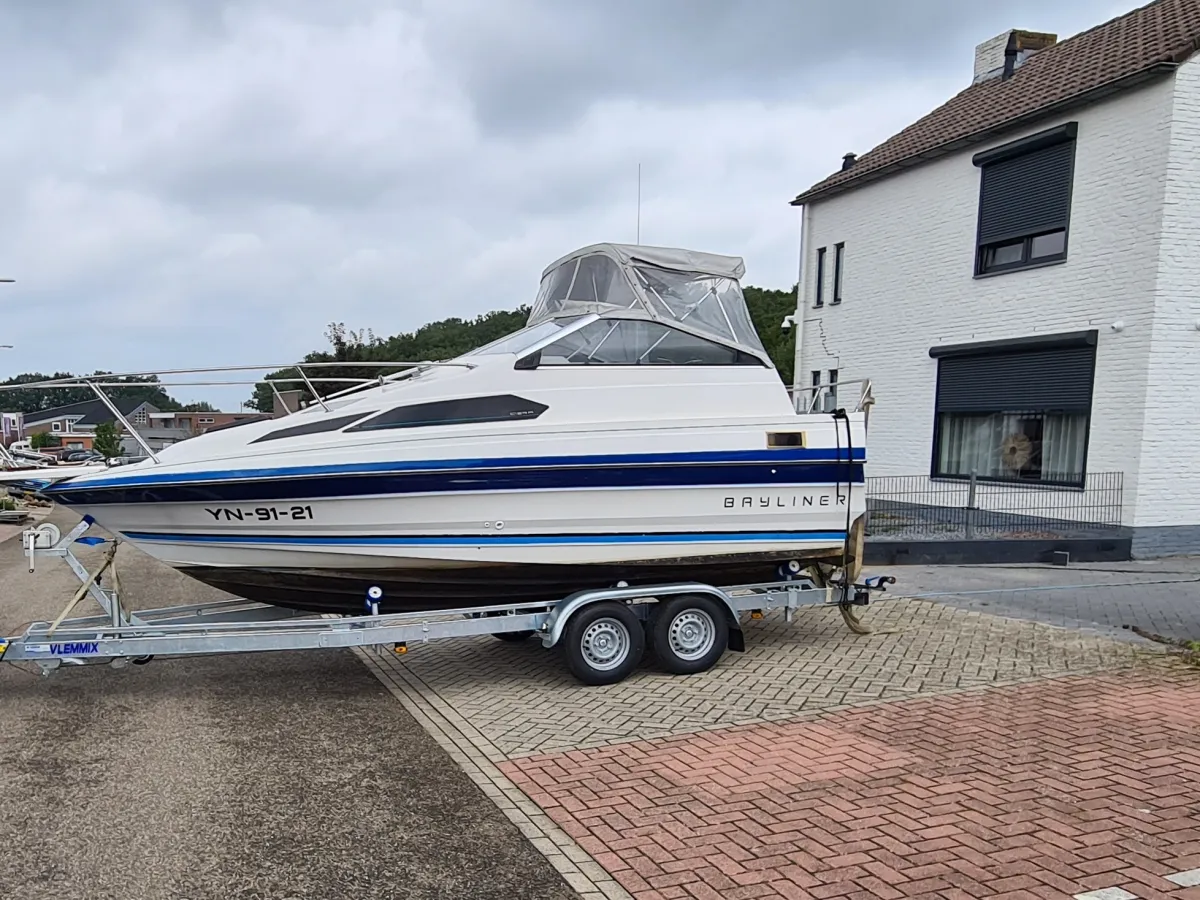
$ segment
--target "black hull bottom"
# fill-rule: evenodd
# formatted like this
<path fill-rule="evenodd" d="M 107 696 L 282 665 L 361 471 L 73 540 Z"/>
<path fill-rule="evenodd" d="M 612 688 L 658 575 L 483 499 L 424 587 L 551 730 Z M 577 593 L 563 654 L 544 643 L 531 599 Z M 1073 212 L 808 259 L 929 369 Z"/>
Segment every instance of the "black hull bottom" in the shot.
<path fill-rule="evenodd" d="M 263 569 L 192 566 L 181 568 L 181 572 L 208 585 L 246 599 L 291 609 L 327 613 L 363 614 L 368 588 L 376 585 L 384 591 L 379 610 L 384 613 L 463 608 L 522 602 L 553 602 L 581 589 L 614 587 L 620 580 L 636 586 L 695 580 L 716 586 L 778 581 L 778 567 L 785 558 L 745 555 L 668 562 L 589 565 L 523 565 L 422 569 L 387 568 L 335 571 L 300 569 Z"/>

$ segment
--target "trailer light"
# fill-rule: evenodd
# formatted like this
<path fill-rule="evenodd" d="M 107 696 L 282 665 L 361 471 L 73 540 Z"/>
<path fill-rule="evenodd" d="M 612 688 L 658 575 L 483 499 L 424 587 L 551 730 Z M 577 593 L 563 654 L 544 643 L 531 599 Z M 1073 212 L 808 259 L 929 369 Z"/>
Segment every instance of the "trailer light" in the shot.
<path fill-rule="evenodd" d="M 752 610 L 750 614 L 752 619 L 756 620 L 763 619 L 764 615 L 763 610 Z"/>
<path fill-rule="evenodd" d="M 394 643 L 393 650 L 397 655 L 402 655 L 407 653 L 407 646 L 405 642 Z"/>

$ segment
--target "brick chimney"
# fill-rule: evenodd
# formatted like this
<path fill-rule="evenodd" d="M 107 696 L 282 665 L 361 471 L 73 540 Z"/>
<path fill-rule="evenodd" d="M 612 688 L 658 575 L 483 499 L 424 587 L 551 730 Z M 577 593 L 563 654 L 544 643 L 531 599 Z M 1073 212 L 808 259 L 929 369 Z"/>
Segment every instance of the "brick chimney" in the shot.
<path fill-rule="evenodd" d="M 975 49 L 975 58 L 973 84 L 994 78 L 1006 79 L 1011 76 L 1020 65 L 1033 54 L 1056 43 L 1058 37 L 1054 34 L 1010 29 L 985 42 L 980 43 Z"/>
<path fill-rule="evenodd" d="M 280 391 L 273 399 L 272 418 L 278 418 L 297 411 L 301 408 L 300 403 L 304 395 L 304 391 L 300 390 Z"/>

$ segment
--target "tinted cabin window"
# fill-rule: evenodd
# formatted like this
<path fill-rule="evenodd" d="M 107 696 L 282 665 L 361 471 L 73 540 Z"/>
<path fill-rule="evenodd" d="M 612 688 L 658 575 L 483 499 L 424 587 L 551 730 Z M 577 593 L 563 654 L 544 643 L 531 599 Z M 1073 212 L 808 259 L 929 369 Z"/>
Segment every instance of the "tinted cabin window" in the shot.
<path fill-rule="evenodd" d="M 621 319 L 595 321 L 517 363 L 522 368 L 557 365 L 764 365 L 761 361 L 752 355 L 652 321 Z"/>
<path fill-rule="evenodd" d="M 252 443 L 337 431 L 351 423 L 373 414 L 373 412 L 361 412 L 318 421 L 314 421 L 277 430 L 255 439 Z M 252 420 L 245 420 L 241 422 L 230 423 L 232 425 L 243 424 Z M 218 429 L 209 429 L 213 431 Z"/>
<path fill-rule="evenodd" d="M 511 395 L 499 395 L 430 402 L 398 407 L 347 429 L 351 432 L 420 427 L 486 423 L 535 419 L 548 409 L 548 405 Z"/>

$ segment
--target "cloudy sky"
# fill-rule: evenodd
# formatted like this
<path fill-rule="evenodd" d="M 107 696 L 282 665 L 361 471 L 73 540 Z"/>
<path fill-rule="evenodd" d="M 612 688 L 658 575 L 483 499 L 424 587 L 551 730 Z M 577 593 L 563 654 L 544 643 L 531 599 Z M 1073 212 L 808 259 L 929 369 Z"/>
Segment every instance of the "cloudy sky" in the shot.
<path fill-rule="evenodd" d="M 0 377 L 31 370 L 115 370 L 288 361 L 320 346 L 330 320 L 388 335 L 443 317 L 511 307 L 531 299 L 543 266 L 587 242 L 635 240 L 638 162 L 642 165 L 642 242 L 742 255 L 750 284 L 789 288 L 797 270 L 798 216 L 787 200 L 837 167 L 844 152 L 863 152 L 970 83 L 974 45 L 1011 26 L 1056 32 L 1062 39 L 1133 7 L 1108 0 L 1013 0 L 1001 5 L 970 0 L 859 0 L 855 3 L 800 0 L 46 0 L 8 0 L 0 6 L 0 276 L 19 280 L 0 287 L 0 345 Z M 235 406 L 245 391 L 179 394 Z"/>

